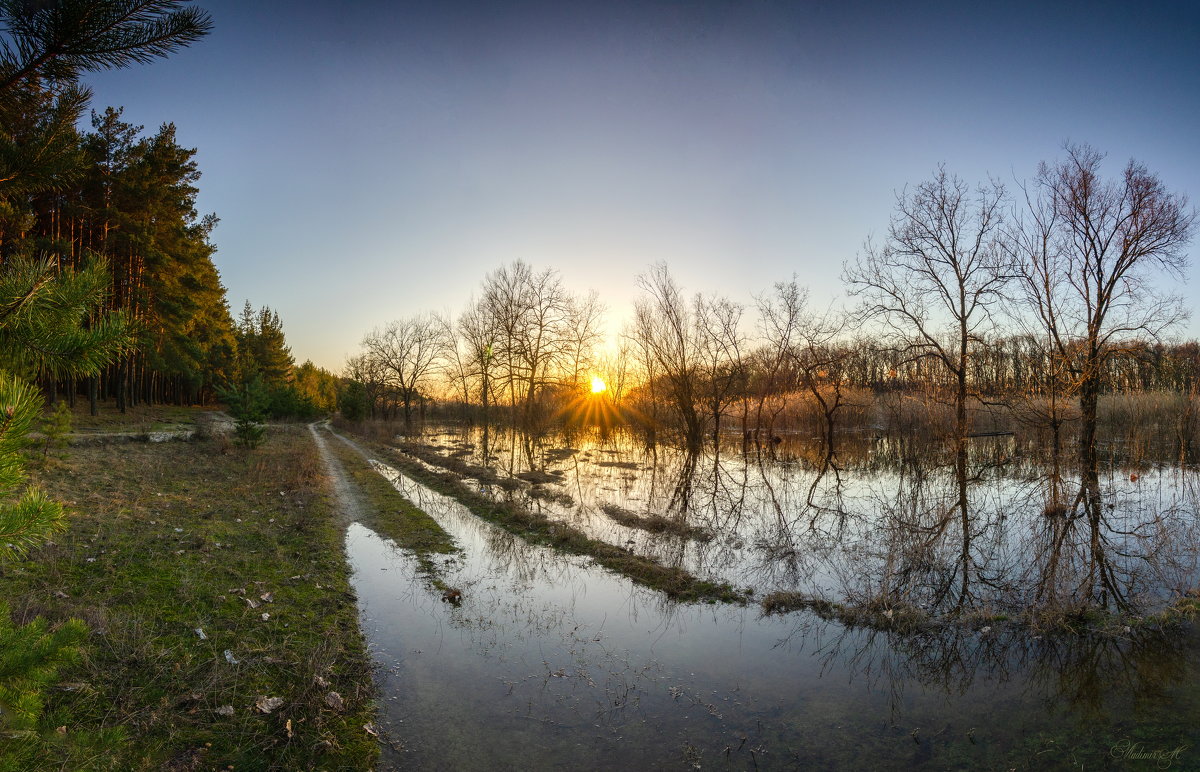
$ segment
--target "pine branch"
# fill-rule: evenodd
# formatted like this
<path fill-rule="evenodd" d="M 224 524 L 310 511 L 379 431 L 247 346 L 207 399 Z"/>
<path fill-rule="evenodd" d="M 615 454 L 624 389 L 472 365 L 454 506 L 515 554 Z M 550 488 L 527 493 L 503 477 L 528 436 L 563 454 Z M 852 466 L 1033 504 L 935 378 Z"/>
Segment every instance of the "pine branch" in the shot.
<path fill-rule="evenodd" d="M 13 39 L 13 44 L 6 43 L 0 51 L 0 92 L 6 91 L 18 83 L 41 74 L 54 80 L 68 82 L 76 80 L 80 72 L 106 69 L 117 69 L 136 64 L 143 64 L 168 55 L 197 41 L 212 30 L 211 15 L 198 7 L 185 7 L 185 0 L 65 0 L 43 5 L 20 0 L 0 0 L 0 24 Z"/>

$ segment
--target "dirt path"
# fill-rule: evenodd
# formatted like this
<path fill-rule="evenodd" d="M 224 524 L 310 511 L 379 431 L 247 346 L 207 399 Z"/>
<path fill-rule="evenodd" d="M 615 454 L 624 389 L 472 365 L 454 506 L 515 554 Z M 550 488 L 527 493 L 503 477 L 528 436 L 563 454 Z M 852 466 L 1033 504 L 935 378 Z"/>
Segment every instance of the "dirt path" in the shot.
<path fill-rule="evenodd" d="M 364 505 L 340 462 L 329 450 L 325 436 L 326 432 L 318 428 L 321 422 L 314 422 L 308 426 L 327 472 L 332 482 L 336 502 L 340 515 L 339 522 L 343 527 L 362 518 Z"/>

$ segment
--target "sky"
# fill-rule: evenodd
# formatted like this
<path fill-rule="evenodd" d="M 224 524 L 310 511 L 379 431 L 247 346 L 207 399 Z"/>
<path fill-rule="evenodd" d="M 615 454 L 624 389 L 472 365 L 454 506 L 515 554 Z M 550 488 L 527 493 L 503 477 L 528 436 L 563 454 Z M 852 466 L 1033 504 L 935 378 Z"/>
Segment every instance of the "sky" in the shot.
<path fill-rule="evenodd" d="M 843 298 L 842 265 L 884 234 L 899 192 L 930 177 L 940 164 L 972 184 L 995 177 L 1013 189 L 1043 162 L 1062 158 L 1064 142 L 1087 143 L 1108 154 L 1105 170 L 1115 177 L 1132 157 L 1162 177 L 1168 189 L 1200 200 L 1200 2 L 1051 2 L 682 2 L 508 3 L 261 0 L 198 0 L 214 19 L 214 33 L 166 61 L 88 77 L 94 108 L 125 106 L 125 120 L 151 129 L 171 121 L 203 171 L 197 208 L 218 214 L 215 257 L 235 316 L 245 300 L 278 310 L 294 357 L 337 371 L 371 328 L 419 312 L 461 313 L 490 272 L 517 259 L 558 271 L 568 290 L 600 293 L 612 334 L 630 317 L 639 274 L 663 260 L 686 292 L 721 293 L 743 303 L 794 275 L 820 304 Z M 1170 283 L 1190 307 L 1200 306 L 1195 265 L 1186 284 Z M 1179 334 L 1200 337 L 1200 320 L 1193 318 Z"/>

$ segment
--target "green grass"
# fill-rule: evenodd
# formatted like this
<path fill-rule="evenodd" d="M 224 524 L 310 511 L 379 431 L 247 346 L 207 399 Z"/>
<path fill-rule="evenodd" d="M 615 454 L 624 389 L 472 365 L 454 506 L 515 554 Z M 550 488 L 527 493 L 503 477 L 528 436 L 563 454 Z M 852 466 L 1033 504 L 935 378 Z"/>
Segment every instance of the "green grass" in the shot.
<path fill-rule="evenodd" d="M 327 444 L 358 492 L 365 498 L 359 520 L 366 526 L 392 541 L 416 559 L 420 570 L 440 591 L 449 589 L 439 577 L 439 563 L 434 559 L 434 555 L 454 555 L 462 553 L 451 536 L 440 527 L 435 520 L 404 497 L 393 486 L 368 464 L 366 459 L 335 436 Z"/>
<path fill-rule="evenodd" d="M 33 471 L 42 484 L 74 511 L 69 530 L 23 561 L 4 564 L 1 594 L 20 623 L 40 616 L 55 626 L 71 618 L 83 619 L 90 631 L 79 664 L 63 670 L 59 687 L 49 692 L 42 738 L 0 744 L 0 768 L 147 769 L 368 769 L 378 757 L 377 743 L 363 728 L 375 715 L 370 664 L 360 632 L 338 525 L 315 447 L 304 427 L 273 428 L 265 445 L 249 454 L 219 441 L 79 447 Z M 259 697 L 279 697 L 284 704 L 268 714 L 254 708 Z M 331 705 L 330 691 L 341 695 L 341 710 Z M 232 716 L 217 712 L 231 705 Z"/>
<path fill-rule="evenodd" d="M 706 528 L 695 526 L 654 513 L 643 515 L 638 514 L 615 504 L 607 503 L 600 505 L 601 511 L 615 521 L 627 527 L 640 529 L 653 533 L 671 533 L 682 537 L 699 541 L 709 541 L 714 538 L 714 534 Z"/>
<path fill-rule="evenodd" d="M 372 450 L 409 476 L 434 490 L 457 500 L 481 518 L 498 525 L 532 543 L 545 545 L 568 553 L 590 556 L 599 564 L 640 584 L 661 591 L 673 599 L 683 602 L 716 602 L 745 603 L 746 597 L 727 584 L 703 580 L 677 567 L 669 567 L 624 548 L 588 536 L 580 530 L 514 503 L 497 501 L 462 483 L 460 474 L 448 471 L 434 471 L 417 462 L 411 456 L 372 442 Z M 431 464 L 446 462 L 448 458 L 432 452 L 423 452 L 420 446 L 409 444 L 404 447 L 407 452 Z M 460 461 L 449 459 L 450 464 Z"/>

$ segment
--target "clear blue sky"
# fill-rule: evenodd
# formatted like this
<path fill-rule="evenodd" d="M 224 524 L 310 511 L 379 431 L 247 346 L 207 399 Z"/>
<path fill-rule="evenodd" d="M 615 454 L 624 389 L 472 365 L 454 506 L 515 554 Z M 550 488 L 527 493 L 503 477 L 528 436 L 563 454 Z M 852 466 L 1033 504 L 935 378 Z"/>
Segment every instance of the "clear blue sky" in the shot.
<path fill-rule="evenodd" d="M 939 162 L 971 182 L 992 174 L 1009 183 L 1033 176 L 1038 162 L 1059 157 L 1063 141 L 1086 142 L 1108 153 L 1112 175 L 1131 157 L 1143 162 L 1173 189 L 1200 198 L 1200 3 L 1180 2 L 686 2 L 506 3 L 235 0 L 200 0 L 217 25 L 213 35 L 164 62 L 90 77 L 96 108 L 124 104 L 126 119 L 152 128 L 171 120 L 182 144 L 199 148 L 202 211 L 218 213 L 217 260 L 235 314 L 245 299 L 279 310 L 295 358 L 338 370 L 369 328 L 423 309 L 459 313 L 489 271 L 516 258 L 558 270 L 571 290 L 600 292 L 614 330 L 628 314 L 637 274 L 663 259 L 688 291 L 719 291 L 741 301 L 794 273 L 821 299 L 841 296 L 840 267 L 885 227 L 898 189 L 927 178 Z M 1200 306 L 1196 268 L 1183 291 L 1191 307 Z M 1195 318 L 1182 332 L 1196 337 L 1200 324 Z"/>

